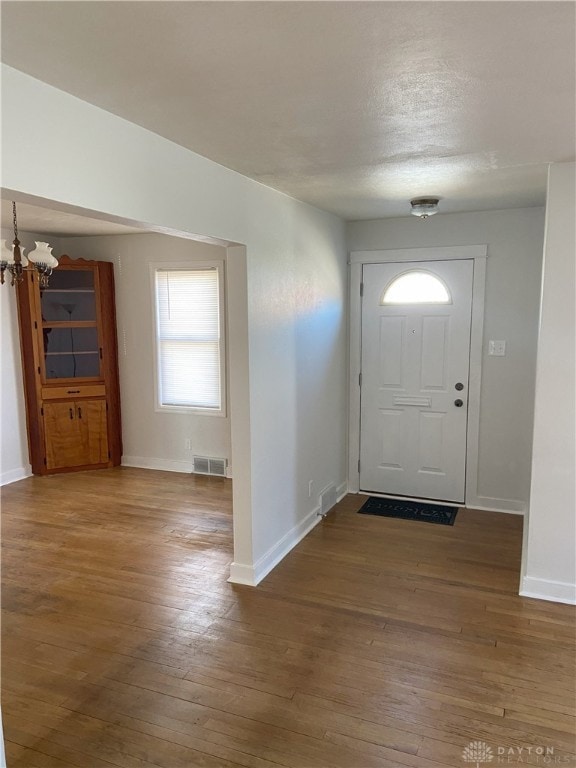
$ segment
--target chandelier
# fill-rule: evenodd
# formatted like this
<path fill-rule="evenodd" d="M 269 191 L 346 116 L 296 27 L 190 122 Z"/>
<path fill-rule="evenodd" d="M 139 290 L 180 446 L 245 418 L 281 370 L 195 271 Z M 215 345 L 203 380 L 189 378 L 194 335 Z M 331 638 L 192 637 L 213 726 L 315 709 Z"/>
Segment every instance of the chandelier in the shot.
<path fill-rule="evenodd" d="M 46 242 L 35 242 L 35 247 L 26 257 L 18 239 L 18 232 L 16 208 L 16 203 L 12 201 L 13 211 L 14 240 L 11 248 L 6 240 L 2 240 L 0 248 L 0 284 L 5 284 L 5 272 L 8 271 L 11 276 L 11 285 L 14 286 L 23 281 L 25 271 L 38 273 L 40 287 L 44 288 L 48 286 L 49 278 L 54 268 L 58 267 L 58 261 L 52 254 L 52 248 Z"/>

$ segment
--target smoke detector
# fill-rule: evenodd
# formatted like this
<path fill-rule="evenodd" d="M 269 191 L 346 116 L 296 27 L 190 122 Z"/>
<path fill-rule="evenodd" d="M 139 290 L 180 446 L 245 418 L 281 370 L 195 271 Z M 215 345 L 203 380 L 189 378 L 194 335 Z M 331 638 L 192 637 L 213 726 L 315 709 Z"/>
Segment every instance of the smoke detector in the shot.
<path fill-rule="evenodd" d="M 418 198 L 411 200 L 411 214 L 417 216 L 422 219 L 425 219 L 437 213 L 438 209 L 439 198 L 431 197 L 427 197 L 425 198 Z"/>

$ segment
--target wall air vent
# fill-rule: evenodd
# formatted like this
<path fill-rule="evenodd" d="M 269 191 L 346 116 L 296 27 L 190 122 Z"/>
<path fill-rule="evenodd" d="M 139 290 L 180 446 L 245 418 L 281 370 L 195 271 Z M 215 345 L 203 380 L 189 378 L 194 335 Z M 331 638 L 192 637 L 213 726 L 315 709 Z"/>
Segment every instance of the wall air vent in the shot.
<path fill-rule="evenodd" d="M 227 460 L 223 458 L 217 458 L 194 456 L 193 459 L 193 473 L 198 474 L 212 475 L 226 477 Z"/>

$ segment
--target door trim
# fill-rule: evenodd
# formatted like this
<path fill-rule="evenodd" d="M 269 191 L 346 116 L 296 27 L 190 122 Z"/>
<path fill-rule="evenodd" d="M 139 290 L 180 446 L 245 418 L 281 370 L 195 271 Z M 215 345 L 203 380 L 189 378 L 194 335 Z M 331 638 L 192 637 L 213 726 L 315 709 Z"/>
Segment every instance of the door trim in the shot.
<path fill-rule="evenodd" d="M 349 266 L 350 304 L 349 393 L 348 489 L 350 493 L 359 493 L 360 419 L 361 328 L 361 300 L 360 291 L 363 265 L 373 263 L 401 262 L 444 261 L 452 259 L 474 261 L 472 299 L 469 388 L 466 460 L 466 479 L 465 506 L 482 506 L 482 497 L 478 495 L 478 471 L 481 373 L 484 315 L 487 245 L 471 245 L 387 250 L 355 251 L 350 253 Z"/>

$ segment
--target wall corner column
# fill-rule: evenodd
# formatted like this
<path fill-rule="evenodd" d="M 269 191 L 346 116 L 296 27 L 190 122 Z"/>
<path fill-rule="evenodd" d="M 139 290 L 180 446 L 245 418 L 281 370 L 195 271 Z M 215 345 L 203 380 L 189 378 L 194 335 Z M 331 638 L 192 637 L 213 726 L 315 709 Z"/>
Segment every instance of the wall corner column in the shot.
<path fill-rule="evenodd" d="M 575 297 L 576 273 L 576 227 L 574 213 L 576 209 L 576 163 L 558 163 L 549 167 L 542 284 L 542 295 L 538 344 L 530 503 L 526 518 L 520 595 L 563 603 L 576 604 L 576 379 L 575 373 L 576 327 Z"/>

